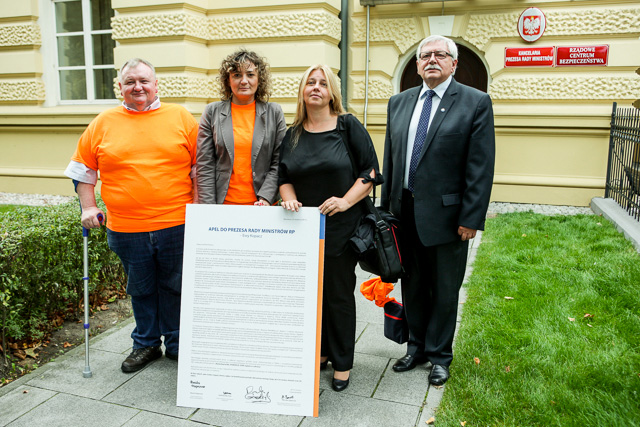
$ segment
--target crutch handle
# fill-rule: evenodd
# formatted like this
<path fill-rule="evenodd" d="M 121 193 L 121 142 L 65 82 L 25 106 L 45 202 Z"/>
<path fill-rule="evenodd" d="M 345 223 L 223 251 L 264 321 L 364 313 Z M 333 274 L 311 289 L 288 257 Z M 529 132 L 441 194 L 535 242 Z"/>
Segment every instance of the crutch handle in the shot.
<path fill-rule="evenodd" d="M 104 216 L 102 213 L 98 213 L 96 217 L 98 220 L 101 225 L 104 221 Z M 83 226 L 82 227 L 83 237 L 88 237 L 89 231 L 89 229 L 88 229 Z"/>

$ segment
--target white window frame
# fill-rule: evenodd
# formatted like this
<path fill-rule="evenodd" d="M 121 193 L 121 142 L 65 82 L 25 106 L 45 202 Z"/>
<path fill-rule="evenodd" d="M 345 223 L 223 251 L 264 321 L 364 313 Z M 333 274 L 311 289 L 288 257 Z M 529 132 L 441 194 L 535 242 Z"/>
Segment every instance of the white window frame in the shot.
<path fill-rule="evenodd" d="M 79 32 L 72 32 L 58 33 L 56 28 L 55 4 L 79 0 L 41 0 L 43 23 L 42 34 L 49 34 L 53 37 L 43 37 L 43 61 L 45 65 L 43 76 L 47 94 L 44 105 L 71 105 L 94 104 L 119 104 L 119 99 L 100 99 L 95 97 L 95 90 L 94 71 L 101 69 L 115 69 L 115 64 L 99 65 L 94 65 L 92 36 L 103 34 L 112 34 L 112 29 L 96 30 L 91 30 L 91 7 L 90 0 L 80 0 L 82 9 L 83 25 L 83 30 Z M 59 66 L 58 35 L 71 36 L 83 35 L 85 66 Z M 65 100 L 61 99 L 60 82 L 60 71 L 68 70 L 84 70 L 85 74 L 87 95 L 86 99 Z"/>

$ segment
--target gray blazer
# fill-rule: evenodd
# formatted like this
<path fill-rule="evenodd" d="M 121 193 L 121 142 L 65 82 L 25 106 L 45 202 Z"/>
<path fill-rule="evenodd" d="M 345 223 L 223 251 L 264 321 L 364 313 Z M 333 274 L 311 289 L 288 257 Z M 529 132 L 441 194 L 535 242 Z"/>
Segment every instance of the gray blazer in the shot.
<path fill-rule="evenodd" d="M 230 101 L 219 101 L 207 105 L 201 117 L 197 140 L 196 187 L 198 203 L 207 204 L 222 204 L 226 197 L 233 168 L 234 156 L 234 147 L 233 130 Z M 280 146 L 286 132 L 286 125 L 282 109 L 278 104 L 256 101 L 256 116 L 252 144 L 252 158 L 251 162 L 254 188 L 257 197 L 267 199 L 271 204 L 275 201 L 278 188 L 277 182 Z"/>

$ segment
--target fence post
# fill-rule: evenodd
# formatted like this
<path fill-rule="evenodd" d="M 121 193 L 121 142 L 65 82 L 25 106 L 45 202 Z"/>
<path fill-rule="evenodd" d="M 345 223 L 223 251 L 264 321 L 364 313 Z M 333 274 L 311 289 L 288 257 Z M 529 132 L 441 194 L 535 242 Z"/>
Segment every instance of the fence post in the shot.
<path fill-rule="evenodd" d="M 611 128 L 610 133 L 609 150 L 607 170 L 606 174 L 605 193 L 605 198 L 609 198 L 610 186 L 611 185 L 610 178 L 613 152 L 614 148 L 614 134 L 616 111 L 617 103 L 614 101 L 613 105 L 610 124 Z"/>

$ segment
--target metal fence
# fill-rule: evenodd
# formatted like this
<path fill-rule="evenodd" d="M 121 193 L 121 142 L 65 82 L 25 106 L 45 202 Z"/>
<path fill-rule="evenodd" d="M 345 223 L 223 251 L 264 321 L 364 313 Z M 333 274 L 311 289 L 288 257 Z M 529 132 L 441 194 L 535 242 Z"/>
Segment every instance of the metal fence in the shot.
<path fill-rule="evenodd" d="M 613 109 L 611 117 L 611 124 L 609 154 L 605 195 L 617 201 L 630 215 L 640 222 L 640 110 L 636 108 L 617 108 L 617 103 L 613 103 Z"/>

